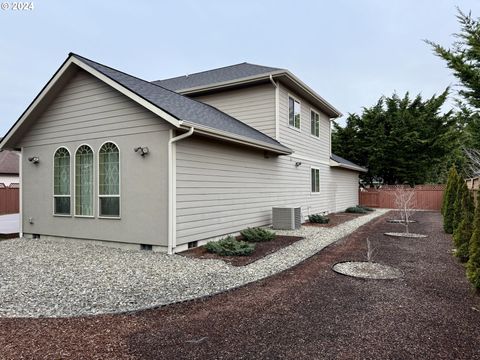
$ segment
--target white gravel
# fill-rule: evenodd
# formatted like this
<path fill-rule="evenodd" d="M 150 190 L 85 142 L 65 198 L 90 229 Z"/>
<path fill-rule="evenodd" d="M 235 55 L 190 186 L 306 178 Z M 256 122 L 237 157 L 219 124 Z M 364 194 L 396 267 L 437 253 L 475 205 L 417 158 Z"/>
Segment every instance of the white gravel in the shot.
<path fill-rule="evenodd" d="M 384 235 L 394 237 L 416 238 L 425 238 L 428 236 L 424 234 L 411 233 L 401 232 L 386 232 L 388 233 L 384 233 Z"/>
<path fill-rule="evenodd" d="M 389 266 L 373 262 L 343 262 L 335 264 L 332 268 L 333 270 L 341 274 L 350 276 L 355 277 L 380 280 L 393 279 L 399 278 L 403 276 L 402 271 L 396 268 Z"/>
<path fill-rule="evenodd" d="M 374 212 L 331 228 L 304 227 L 294 231 L 276 231 L 282 234 L 304 236 L 304 239 L 244 267 L 233 267 L 220 260 L 193 259 L 182 256 L 136 250 L 125 250 L 72 241 L 20 239 L 0 241 L 0 317 L 68 317 L 132 311 L 213 295 L 269 276 L 294 266 L 335 241 L 349 234 L 364 224 L 388 211 L 380 209 Z"/>

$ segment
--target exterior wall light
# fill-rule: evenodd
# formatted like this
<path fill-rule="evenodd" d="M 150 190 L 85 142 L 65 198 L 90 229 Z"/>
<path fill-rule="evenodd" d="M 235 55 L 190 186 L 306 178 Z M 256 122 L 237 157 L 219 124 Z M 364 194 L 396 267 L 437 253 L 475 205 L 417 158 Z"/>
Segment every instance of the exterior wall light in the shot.
<path fill-rule="evenodd" d="M 135 147 L 134 150 L 134 151 L 138 153 L 139 152 L 142 157 L 148 154 L 149 152 L 149 151 L 148 147 L 144 147 L 140 146 L 139 147 Z"/>
<path fill-rule="evenodd" d="M 28 160 L 29 161 L 33 163 L 34 164 L 38 164 L 39 162 L 40 161 L 38 156 L 32 156 L 34 157 L 29 157 Z"/>

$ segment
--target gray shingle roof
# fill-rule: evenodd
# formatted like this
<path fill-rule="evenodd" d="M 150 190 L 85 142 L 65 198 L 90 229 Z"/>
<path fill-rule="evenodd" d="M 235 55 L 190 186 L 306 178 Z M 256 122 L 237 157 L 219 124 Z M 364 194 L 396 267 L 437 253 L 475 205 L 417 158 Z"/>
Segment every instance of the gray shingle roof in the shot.
<path fill-rule="evenodd" d="M 331 155 L 331 159 L 341 164 L 347 165 L 353 167 L 355 167 L 364 171 L 367 171 L 367 169 L 352 162 L 341 157 L 337 155 L 332 153 Z"/>
<path fill-rule="evenodd" d="M 196 87 L 209 85 L 257 75 L 266 74 L 283 69 L 252 64 L 244 62 L 244 63 L 229 66 L 210 70 L 192 74 L 161 80 L 153 81 L 153 83 L 175 91 Z"/>
<path fill-rule="evenodd" d="M 19 173 L 19 157 L 18 153 L 11 151 L 5 150 L 0 152 L 0 174 L 7 174 L 18 175 Z"/>
<path fill-rule="evenodd" d="M 108 77 L 179 120 L 184 120 L 196 124 L 205 126 L 214 129 L 245 137 L 254 140 L 259 141 L 282 148 L 287 152 L 292 151 L 274 139 L 244 123 L 211 106 L 179 94 L 173 91 L 152 83 L 135 77 L 72 53 L 70 54 L 74 57 Z"/>

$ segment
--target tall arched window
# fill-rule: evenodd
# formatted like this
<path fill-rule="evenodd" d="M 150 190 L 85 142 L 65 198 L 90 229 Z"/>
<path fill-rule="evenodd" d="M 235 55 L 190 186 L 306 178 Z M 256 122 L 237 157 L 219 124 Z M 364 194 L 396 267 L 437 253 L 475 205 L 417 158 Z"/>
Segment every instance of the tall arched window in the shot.
<path fill-rule="evenodd" d="M 62 147 L 55 152 L 54 157 L 54 214 L 59 215 L 71 215 L 70 179 L 70 153 L 66 148 Z"/>
<path fill-rule="evenodd" d="M 106 217 L 120 217 L 120 184 L 119 149 L 113 142 L 107 142 L 100 148 L 99 155 L 99 216 Z"/>
<path fill-rule="evenodd" d="M 75 215 L 80 216 L 93 216 L 93 150 L 87 145 L 82 145 L 77 150 L 75 156 Z"/>

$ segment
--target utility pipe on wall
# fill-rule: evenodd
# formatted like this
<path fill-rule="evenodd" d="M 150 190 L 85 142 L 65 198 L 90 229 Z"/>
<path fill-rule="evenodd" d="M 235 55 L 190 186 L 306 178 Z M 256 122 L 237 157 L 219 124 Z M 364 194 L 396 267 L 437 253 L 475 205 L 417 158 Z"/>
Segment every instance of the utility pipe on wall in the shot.
<path fill-rule="evenodd" d="M 188 132 L 175 137 L 170 138 L 168 142 L 168 243 L 167 252 L 169 255 L 173 254 L 173 250 L 176 246 L 176 173 L 175 175 L 176 169 L 174 165 L 175 160 L 173 152 L 173 144 L 178 141 L 186 138 L 192 135 L 194 131 L 194 127 L 191 127 Z"/>

